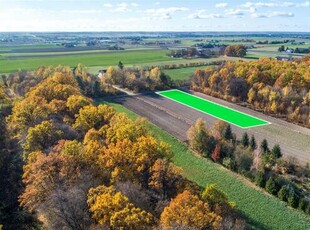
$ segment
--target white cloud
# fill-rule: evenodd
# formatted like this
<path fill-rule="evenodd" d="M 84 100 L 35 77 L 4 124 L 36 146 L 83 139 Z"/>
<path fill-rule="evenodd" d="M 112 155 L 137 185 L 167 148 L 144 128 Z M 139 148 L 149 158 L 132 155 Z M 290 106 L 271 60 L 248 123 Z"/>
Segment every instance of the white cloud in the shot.
<path fill-rule="evenodd" d="M 129 5 L 127 3 L 123 2 L 124 3 L 117 4 L 116 7 L 111 11 L 114 12 L 125 12 L 132 11 L 129 9 Z"/>
<path fill-rule="evenodd" d="M 254 7 L 251 7 L 247 8 L 240 8 L 230 9 L 226 9 L 225 12 L 226 15 L 237 16 L 245 15 L 247 13 L 252 13 L 252 14 L 256 12 L 258 10 Z"/>
<path fill-rule="evenodd" d="M 188 18 L 193 19 L 211 19 L 220 18 L 224 18 L 224 16 L 219 14 L 208 14 L 204 13 L 207 11 L 203 10 L 198 10 L 193 14 L 189 15 Z"/>
<path fill-rule="evenodd" d="M 144 12 L 152 17 L 153 17 L 161 19 L 171 19 L 173 14 L 177 12 L 181 12 L 188 11 L 189 9 L 185 7 L 170 7 L 168 8 L 164 8 L 152 9 L 148 9 Z"/>
<path fill-rule="evenodd" d="M 228 3 L 219 3 L 214 6 L 217 8 L 226 8 L 228 5 Z"/>
<path fill-rule="evenodd" d="M 251 17 L 258 18 L 263 18 L 280 17 L 294 17 L 294 14 L 290 12 L 284 12 L 276 11 L 272 11 L 274 12 L 262 13 L 255 13 L 251 14 Z"/>
<path fill-rule="evenodd" d="M 61 10 L 62 13 L 66 13 L 79 14 L 91 14 L 100 13 L 103 11 L 99 10 L 91 9 L 89 10 Z"/>
<path fill-rule="evenodd" d="M 265 7 L 269 8 L 274 7 L 310 7 L 310 3 L 309 1 L 301 2 L 303 3 L 290 2 L 286 1 L 284 2 L 278 1 L 274 1 L 276 2 L 247 2 L 240 6 L 247 7 L 257 7 L 257 8 L 261 7 Z"/>
<path fill-rule="evenodd" d="M 237 16 L 241 16 L 245 14 L 245 10 L 239 9 L 231 9 L 229 10 L 225 10 L 227 16 L 228 15 Z"/>
<path fill-rule="evenodd" d="M 273 7 L 278 6 L 278 3 L 273 2 L 267 3 L 269 2 L 246 2 L 246 3 L 241 6 L 243 6 L 248 8 L 253 7 Z"/>

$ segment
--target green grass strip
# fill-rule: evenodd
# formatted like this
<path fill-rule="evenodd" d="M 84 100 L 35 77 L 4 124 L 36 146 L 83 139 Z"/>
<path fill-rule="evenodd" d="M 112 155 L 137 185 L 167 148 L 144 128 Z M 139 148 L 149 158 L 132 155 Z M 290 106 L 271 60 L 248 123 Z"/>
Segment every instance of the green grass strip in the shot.
<path fill-rule="evenodd" d="M 242 179 L 223 167 L 205 158 L 199 157 L 193 154 L 184 143 L 181 142 L 165 131 L 161 129 L 152 123 L 148 123 L 149 129 L 152 135 L 158 139 L 167 143 L 171 146 L 171 149 L 174 154 L 173 161 L 175 164 L 183 169 L 183 176 L 203 187 L 210 183 L 214 183 L 228 195 L 229 200 L 237 202 L 237 209 L 244 215 L 248 223 L 252 224 L 254 229 L 267 230 L 281 230 L 285 229 L 296 230 L 301 230 L 310 229 L 310 218 L 301 212 L 286 206 L 284 202 L 279 201 L 277 198 L 267 195 L 260 190 L 256 188 L 246 180 Z M 132 119 L 136 119 L 138 115 L 119 104 L 113 103 L 105 103 L 115 108 L 116 112 L 124 112 Z M 97 101 L 98 103 L 102 103 L 103 101 Z"/>
<path fill-rule="evenodd" d="M 179 90 L 169 90 L 156 93 L 162 96 L 194 109 L 212 116 L 216 118 L 230 123 L 241 128 L 249 128 L 264 125 L 270 124 L 269 122 L 265 121 L 238 111 L 204 99 L 184 92 Z"/>

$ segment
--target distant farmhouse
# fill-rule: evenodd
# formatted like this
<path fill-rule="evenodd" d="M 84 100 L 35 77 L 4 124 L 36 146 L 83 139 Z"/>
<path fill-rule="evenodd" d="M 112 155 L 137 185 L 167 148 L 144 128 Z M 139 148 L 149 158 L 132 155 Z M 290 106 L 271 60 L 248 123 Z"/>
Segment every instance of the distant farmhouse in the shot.
<path fill-rule="evenodd" d="M 108 69 L 101 69 L 103 70 L 99 70 L 98 77 L 99 78 L 101 79 L 105 78 L 107 70 Z"/>

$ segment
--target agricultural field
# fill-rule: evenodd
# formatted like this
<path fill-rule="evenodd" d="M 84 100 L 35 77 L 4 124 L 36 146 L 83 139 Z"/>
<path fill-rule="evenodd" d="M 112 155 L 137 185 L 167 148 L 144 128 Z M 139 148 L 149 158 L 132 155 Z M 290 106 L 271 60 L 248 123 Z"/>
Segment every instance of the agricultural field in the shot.
<path fill-rule="evenodd" d="M 273 197 L 267 194 L 261 190 L 251 185 L 249 181 L 231 172 L 219 165 L 215 164 L 209 160 L 198 156 L 188 149 L 186 145 L 179 141 L 168 133 L 151 123 L 147 123 L 153 135 L 163 141 L 169 144 L 174 155 L 173 159 L 174 163 L 182 168 L 183 175 L 203 187 L 207 184 L 216 183 L 220 188 L 226 192 L 230 200 L 237 202 L 237 208 L 246 218 L 249 223 L 253 225 L 254 229 L 290 229 L 303 230 L 308 228 L 310 219 L 300 212 L 287 207 L 284 203 Z M 133 119 L 137 118 L 138 115 L 119 104 L 115 103 L 107 103 L 112 106 L 119 112 L 124 112 Z"/>
<path fill-rule="evenodd" d="M 196 69 L 202 69 L 210 66 L 212 67 L 215 65 L 210 65 L 208 66 L 190 67 L 186 68 L 170 69 L 164 70 L 164 72 L 170 76 L 173 80 L 188 80 L 192 76 Z"/>
<path fill-rule="evenodd" d="M 250 60 L 265 57 L 274 57 L 280 55 L 288 55 L 284 53 L 277 52 L 278 47 L 282 44 L 274 44 L 260 45 L 255 43 L 259 41 L 265 41 L 282 40 L 282 37 L 266 37 L 232 36 L 226 35 L 220 36 L 190 37 L 172 38 L 168 36 L 167 37 L 145 38 L 137 44 L 132 44 L 130 39 L 126 38 L 121 39 L 117 38 L 113 44 L 125 48 L 125 50 L 110 50 L 105 46 L 86 46 L 85 42 L 71 48 L 64 47 L 62 44 L 76 39 L 88 39 L 87 35 L 82 34 L 72 34 L 71 37 L 60 36 L 55 40 L 53 44 L 45 43 L 41 40 L 34 37 L 27 37 L 27 42 L 18 41 L 14 43 L 5 44 L 0 42 L 0 73 L 9 73 L 21 70 L 32 70 L 42 65 L 68 65 L 73 67 L 80 63 L 85 65 L 90 73 L 97 74 L 98 71 L 109 66 L 116 66 L 120 60 L 127 66 L 150 66 L 170 64 L 181 64 L 195 62 L 205 62 L 217 60 L 236 60 L 239 58 L 231 58 L 223 57 L 203 59 L 204 58 L 182 59 L 171 58 L 166 55 L 169 49 L 179 49 L 193 46 L 198 43 L 211 43 L 224 45 L 241 44 L 255 47 L 248 50 L 248 54 L 241 60 Z M 165 70 L 174 80 L 186 80 L 193 72 L 195 68 L 186 68 L 177 70 Z M 306 39 L 295 38 L 296 42 L 307 42 L 303 45 L 295 45 L 283 44 L 287 47 L 294 48 L 298 47 L 305 48 L 309 46 L 309 41 Z M 101 35 L 92 35 L 93 40 Z M 173 44 L 176 39 L 180 43 Z M 293 54 L 297 57 L 303 55 Z"/>
<path fill-rule="evenodd" d="M 67 65 L 73 67 L 78 65 L 76 64 L 82 63 L 87 66 L 100 66 L 104 67 L 117 64 L 121 60 L 125 65 L 129 65 L 151 63 L 158 62 L 171 61 L 173 58 L 168 57 L 165 50 L 145 50 L 141 51 L 137 51 L 117 51 L 109 53 L 95 54 L 75 55 L 73 54 L 65 56 L 47 57 L 38 57 L 14 59 L 0 59 L 1 73 L 7 73 L 14 72 L 20 69 L 25 70 L 32 70 L 38 67 L 43 65 L 47 66 L 52 65 L 56 66 L 60 64 L 63 65 Z"/>
<path fill-rule="evenodd" d="M 184 105 L 222 120 L 230 123 L 241 128 L 249 128 L 264 125 L 271 124 L 268 122 L 263 120 L 232 109 L 221 105 L 193 95 L 187 93 L 179 90 L 170 90 L 166 91 L 156 92 L 160 95 L 176 102 Z"/>
<path fill-rule="evenodd" d="M 170 65 L 186 64 L 193 63 L 202 63 L 209 62 L 226 60 L 228 58 L 223 58 L 219 57 L 221 58 L 216 58 L 204 59 L 200 58 L 186 59 L 170 58 L 169 60 L 165 61 L 159 61 L 146 63 L 134 64 L 125 64 L 126 67 L 140 67 L 138 66 L 145 67 L 157 66 Z M 199 67 L 186 67 L 186 68 L 168 69 L 163 71 L 168 74 L 172 79 L 177 80 L 182 80 L 189 79 L 190 75 L 193 73 L 195 69 L 199 68 L 203 68 L 203 66 Z M 93 74 L 97 74 L 100 69 L 101 71 L 103 67 L 108 67 L 106 66 L 90 66 L 86 68 L 88 72 Z M 110 65 L 116 67 L 117 65 L 114 63 Z M 184 70 L 184 73 L 180 75 L 179 76 L 179 72 L 183 72 Z M 189 75 L 186 74 L 189 72 Z"/>
<path fill-rule="evenodd" d="M 280 143 L 282 151 L 284 157 L 288 157 L 293 156 L 303 164 L 309 163 L 310 158 L 309 139 L 310 133 L 309 129 L 280 120 L 263 114 L 244 107 L 240 106 L 212 97 L 199 93 L 190 91 L 192 94 L 216 103 L 242 112 L 260 119 L 265 120 L 271 123 L 270 125 L 266 125 L 245 129 L 232 125 L 232 130 L 237 136 L 237 138 L 241 138 L 244 132 L 247 132 L 249 136 L 254 135 L 258 144 L 264 139 L 267 139 L 270 147 Z M 193 109 L 184 105 L 171 100 L 154 93 L 153 94 L 149 94 L 132 97 L 117 98 L 117 102 L 122 104 L 134 111 L 141 116 L 147 117 L 152 122 L 167 131 L 174 136 L 183 141 L 187 141 L 186 131 L 198 118 L 202 118 L 206 122 L 208 127 L 211 127 L 217 119 L 209 115 Z"/>

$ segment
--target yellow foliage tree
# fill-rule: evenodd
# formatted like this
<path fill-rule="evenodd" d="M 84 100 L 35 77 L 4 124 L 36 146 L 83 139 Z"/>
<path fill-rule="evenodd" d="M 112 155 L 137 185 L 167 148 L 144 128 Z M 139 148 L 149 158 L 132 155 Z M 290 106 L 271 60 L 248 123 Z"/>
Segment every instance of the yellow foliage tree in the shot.
<path fill-rule="evenodd" d="M 92 212 L 92 216 L 99 224 L 104 225 L 113 229 L 146 229 L 153 225 L 154 225 L 154 217 L 149 213 L 139 208 L 134 207 L 133 203 L 130 203 L 127 197 L 118 192 L 112 187 L 100 186 L 89 190 L 87 202 L 90 210 Z"/>
<path fill-rule="evenodd" d="M 137 180 L 137 179 L 141 182 L 147 182 L 148 178 L 146 177 L 146 173 L 156 160 L 158 158 L 164 155 L 169 155 L 166 149 L 161 147 L 153 137 L 142 137 L 133 142 L 127 139 L 113 143 L 109 144 L 107 147 L 103 148 L 100 158 L 100 161 L 103 168 L 111 173 L 112 180 Z"/>
<path fill-rule="evenodd" d="M 107 140 L 110 142 L 114 142 L 117 140 L 122 140 L 127 139 L 133 141 L 142 136 L 147 136 L 148 132 L 145 123 L 145 119 L 138 118 L 134 123 L 130 118 L 129 120 L 128 116 L 124 113 L 118 113 L 112 118 L 110 122 L 110 126 L 107 130 Z"/>
<path fill-rule="evenodd" d="M 115 112 L 115 111 L 112 107 L 105 105 L 100 105 L 97 107 L 92 105 L 88 105 L 79 110 L 79 112 L 76 116 L 76 120 L 73 126 L 75 128 L 85 133 L 90 129 L 93 128 L 98 129 L 102 127 L 105 124 L 109 123 L 110 119 L 114 116 Z"/>
<path fill-rule="evenodd" d="M 199 199 L 199 197 L 190 193 L 189 191 L 184 191 L 175 198 L 171 200 L 170 204 L 166 207 L 161 215 L 160 220 L 163 229 L 219 229 L 221 225 L 221 217 L 210 211 L 208 204 Z"/>

